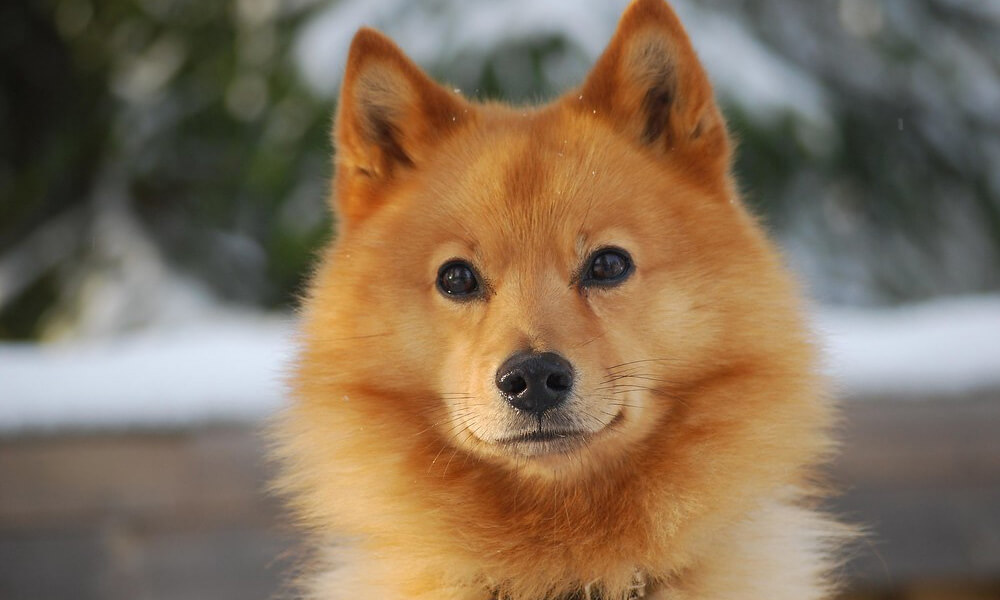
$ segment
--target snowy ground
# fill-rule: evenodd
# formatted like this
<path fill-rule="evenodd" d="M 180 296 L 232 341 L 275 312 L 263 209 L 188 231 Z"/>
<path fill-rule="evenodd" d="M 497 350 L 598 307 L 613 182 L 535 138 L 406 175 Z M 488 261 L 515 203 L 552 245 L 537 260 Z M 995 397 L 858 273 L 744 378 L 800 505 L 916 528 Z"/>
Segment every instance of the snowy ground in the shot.
<path fill-rule="evenodd" d="M 51 346 L 0 344 L 0 432 L 76 429 L 162 428 L 214 422 L 255 422 L 272 413 L 282 400 L 282 376 L 292 354 L 292 324 L 286 319 L 260 318 L 220 323 L 208 322 L 168 331 L 160 330 L 101 342 L 76 342 Z"/>
<path fill-rule="evenodd" d="M 816 312 L 816 327 L 824 342 L 829 370 L 842 394 L 849 397 L 955 397 L 986 390 L 1000 390 L 1000 296 L 972 296 L 936 300 L 932 302 L 889 309 L 827 308 Z"/>
<path fill-rule="evenodd" d="M 109 341 L 44 347 L 32 345 L 0 345 L 0 432 L 112 429 L 159 429 L 214 422 L 258 423 L 282 403 L 282 378 L 293 354 L 293 324 L 285 319 L 247 316 L 229 321 L 205 323 L 165 331 L 161 329 Z M 903 308 L 879 310 L 818 309 L 816 325 L 827 351 L 829 369 L 843 395 L 854 397 L 952 397 L 983 390 L 1000 390 L 1000 295 L 942 300 Z"/>

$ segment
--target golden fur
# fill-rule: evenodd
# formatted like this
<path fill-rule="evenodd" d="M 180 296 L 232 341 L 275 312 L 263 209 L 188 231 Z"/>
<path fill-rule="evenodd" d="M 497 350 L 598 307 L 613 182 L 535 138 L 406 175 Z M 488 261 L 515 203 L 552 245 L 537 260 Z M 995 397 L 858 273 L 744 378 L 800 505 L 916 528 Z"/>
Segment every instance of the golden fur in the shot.
<path fill-rule="evenodd" d="M 831 553 L 841 528 L 814 511 L 813 467 L 829 455 L 832 414 L 795 287 L 777 254 L 739 199 L 730 175 L 730 142 L 710 86 L 680 23 L 663 0 L 635 0 L 624 14 L 613 40 L 581 87 L 546 106 L 530 108 L 474 103 L 432 82 L 384 36 L 369 29 L 359 30 L 351 47 L 336 124 L 337 163 L 333 204 L 339 218 L 337 241 L 324 253 L 302 313 L 301 354 L 292 381 L 293 402 L 276 427 L 281 489 L 312 539 L 317 559 L 303 580 L 304 596 L 317 599 L 537 600 L 587 597 L 624 600 L 638 583 L 648 599 L 806 599 L 828 597 Z M 587 435 L 564 451 L 524 453 L 498 442 L 512 427 L 511 408 L 498 398 L 493 377 L 504 358 L 521 349 L 559 352 L 578 373 L 570 413 Z M 592 250 L 609 245 L 629 250 L 636 268 L 627 281 L 612 289 L 583 288 L 573 277 Z M 471 261 L 483 276 L 486 293 L 480 301 L 454 302 L 434 288 L 439 266 L 456 256 Z"/>

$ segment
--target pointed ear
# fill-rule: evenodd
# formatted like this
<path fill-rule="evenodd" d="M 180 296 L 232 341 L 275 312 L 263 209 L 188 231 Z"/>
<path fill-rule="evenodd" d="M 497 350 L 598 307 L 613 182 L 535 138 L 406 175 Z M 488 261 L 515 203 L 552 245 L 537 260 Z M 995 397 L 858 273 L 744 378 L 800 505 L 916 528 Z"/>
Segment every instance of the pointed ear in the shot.
<path fill-rule="evenodd" d="M 663 155 L 680 155 L 699 166 L 724 172 L 728 171 L 730 160 L 729 140 L 723 119 L 715 103 L 711 86 L 682 25 L 672 9 L 662 0 L 633 0 L 621 18 L 615 34 L 575 97 L 570 96 L 565 100 L 611 121 L 613 125 L 637 142 Z"/>
<path fill-rule="evenodd" d="M 435 83 L 388 38 L 375 30 L 363 28 L 355 35 L 351 44 L 341 91 L 334 133 L 336 153 L 339 210 L 342 218 L 359 216 L 373 209 L 375 190 L 391 182 L 408 169 L 418 168 L 428 152 L 461 122 L 467 104 L 461 97 Z"/>

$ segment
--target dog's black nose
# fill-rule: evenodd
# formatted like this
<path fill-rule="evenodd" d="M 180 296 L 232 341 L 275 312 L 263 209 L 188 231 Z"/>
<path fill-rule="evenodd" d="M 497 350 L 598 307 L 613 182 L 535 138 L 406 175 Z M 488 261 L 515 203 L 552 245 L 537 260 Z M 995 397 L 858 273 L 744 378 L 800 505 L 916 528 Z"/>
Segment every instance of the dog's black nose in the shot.
<path fill-rule="evenodd" d="M 507 359 L 498 370 L 496 376 L 496 385 L 506 400 L 516 409 L 540 415 L 547 410 L 554 408 L 564 401 L 573 386 L 573 367 L 566 359 L 552 352 L 540 353 L 518 352 Z"/>

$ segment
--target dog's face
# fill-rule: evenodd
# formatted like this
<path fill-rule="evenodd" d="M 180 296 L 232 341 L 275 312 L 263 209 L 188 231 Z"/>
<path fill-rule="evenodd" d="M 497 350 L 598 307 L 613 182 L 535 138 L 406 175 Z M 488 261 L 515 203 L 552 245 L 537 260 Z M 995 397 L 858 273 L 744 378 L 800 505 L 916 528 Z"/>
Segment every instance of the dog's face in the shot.
<path fill-rule="evenodd" d="M 787 288 L 772 253 L 735 197 L 729 175 L 729 141 L 707 80 L 676 18 L 657 2 L 633 4 L 604 55 L 581 87 L 546 107 L 522 110 L 472 103 L 433 83 L 380 34 L 362 30 L 352 46 L 337 126 L 339 238 L 314 285 L 313 318 L 337 333 L 313 344 L 338 354 L 335 378 L 347 397 L 376 395 L 389 400 L 369 408 L 372 419 L 399 422 L 394 430 L 434 436 L 472 455 L 519 466 L 565 467 L 600 464 L 638 450 L 668 418 L 695 427 L 703 410 L 740 419 L 739 408 L 713 406 L 691 393 L 782 346 L 766 333 L 782 319 Z"/>
<path fill-rule="evenodd" d="M 408 284 L 401 296 L 415 305 L 391 307 L 409 324 L 422 319 L 433 337 L 422 343 L 428 386 L 444 407 L 433 425 L 455 442 L 472 450 L 498 456 L 549 459 L 641 437 L 671 404 L 665 390 L 684 379 L 683 363 L 699 360 L 706 332 L 694 301 L 674 280 L 693 266 L 679 257 L 694 243 L 676 223 L 692 218 L 682 206 L 706 201 L 702 192 L 686 188 L 678 178 L 650 188 L 635 172 L 655 168 L 604 127 L 572 122 L 580 118 L 553 113 L 528 116 L 506 115 L 508 121 L 470 133 L 487 141 L 474 155 L 461 138 L 432 161 L 425 180 L 394 219 L 407 224 L 394 238 L 411 258 L 392 261 L 401 269 L 392 277 Z"/>
<path fill-rule="evenodd" d="M 721 240 L 703 239 L 705 227 L 722 229 L 739 214 L 722 196 L 693 186 L 624 143 L 610 127 L 586 122 L 586 117 L 553 111 L 530 116 L 506 115 L 501 123 L 469 131 L 470 141 L 457 134 L 453 144 L 432 159 L 385 225 L 399 224 L 388 238 L 394 242 L 366 251 L 374 269 L 385 270 L 388 280 L 396 282 L 386 299 L 373 289 L 370 306 L 374 313 L 398 315 L 396 328 L 424 335 L 418 345 L 426 392 L 444 407 L 430 406 L 434 426 L 456 444 L 488 455 L 553 460 L 639 440 L 674 406 L 669 395 L 697 375 L 687 366 L 703 362 L 721 327 L 716 317 L 723 294 L 712 289 L 712 279 L 726 277 L 712 262 Z M 378 232 L 384 223 L 376 214 L 370 226 Z M 698 290 L 689 289 L 694 279 L 703 281 Z"/>

